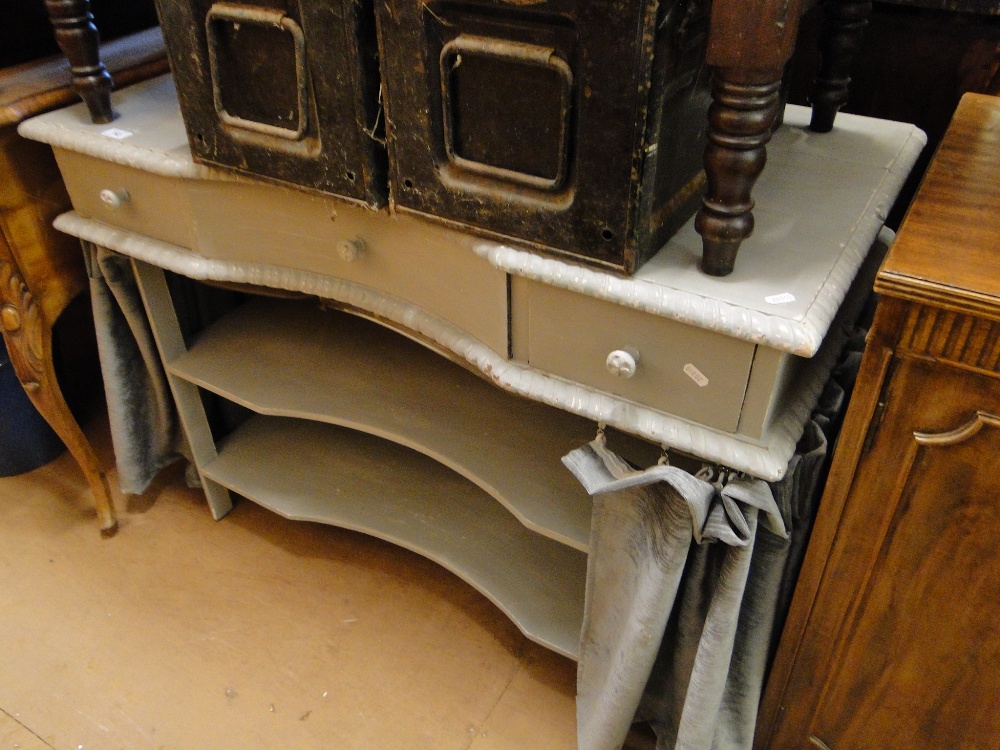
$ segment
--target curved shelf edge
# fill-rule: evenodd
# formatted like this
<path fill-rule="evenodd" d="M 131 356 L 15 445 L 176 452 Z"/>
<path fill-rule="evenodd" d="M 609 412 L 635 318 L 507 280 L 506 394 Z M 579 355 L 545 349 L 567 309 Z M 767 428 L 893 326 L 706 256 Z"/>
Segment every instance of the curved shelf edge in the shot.
<path fill-rule="evenodd" d="M 585 419 L 511 395 L 391 329 L 344 312 L 320 309 L 313 300 L 295 301 L 256 298 L 234 309 L 197 337 L 190 349 L 166 364 L 170 373 L 260 414 L 308 419 L 361 431 L 417 451 L 457 472 L 492 496 L 530 530 L 584 552 L 588 551 L 592 500 L 561 463 L 561 456 L 593 438 L 594 426 Z"/>
<path fill-rule="evenodd" d="M 732 434 L 724 433 L 561 379 L 500 355 L 453 324 L 431 314 L 417 306 L 365 286 L 323 275 L 280 266 L 223 261 L 199 256 L 179 246 L 137 234 L 70 212 L 58 216 L 53 224 L 59 230 L 131 257 L 197 280 L 235 282 L 303 292 L 340 302 L 410 329 L 461 357 L 502 389 L 650 440 L 685 453 L 692 454 L 771 482 L 783 477 L 803 426 L 790 423 L 772 431 L 763 444 Z"/>
<path fill-rule="evenodd" d="M 341 418 L 331 415 L 306 412 L 283 408 L 263 406 L 195 378 L 185 378 L 194 384 L 242 406 L 262 416 L 269 417 L 308 420 L 363 433 L 418 453 L 454 472 L 478 487 L 498 502 L 527 529 L 534 533 L 577 550 L 585 554 L 589 552 L 588 536 L 570 535 L 548 527 L 527 515 L 503 493 L 468 467 L 457 462 L 444 453 L 440 452 L 425 444 L 412 440 L 401 434 L 383 430 L 369 423 Z M 292 519 L 297 520 L 316 520 L 312 519 Z"/>
<path fill-rule="evenodd" d="M 470 483 L 420 455 L 376 438 L 318 422 L 288 418 L 255 416 L 222 442 L 218 458 L 203 468 L 205 476 L 289 519 L 318 522 L 365 533 L 415 552 L 445 567 L 487 597 L 531 640 L 572 659 L 578 658 L 586 572 L 585 554 L 529 532 Z"/>

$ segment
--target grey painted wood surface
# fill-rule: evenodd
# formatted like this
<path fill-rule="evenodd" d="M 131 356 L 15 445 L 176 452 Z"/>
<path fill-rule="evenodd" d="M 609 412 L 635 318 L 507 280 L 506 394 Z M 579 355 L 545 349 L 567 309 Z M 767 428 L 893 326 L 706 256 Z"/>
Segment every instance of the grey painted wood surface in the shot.
<path fill-rule="evenodd" d="M 588 549 L 591 499 L 561 463 L 560 457 L 594 437 L 594 423 L 545 405 L 511 395 L 411 340 L 374 323 L 344 313 L 320 310 L 316 302 L 256 299 L 242 305 L 202 334 L 189 351 L 167 362 L 167 371 L 264 414 L 293 416 L 333 423 L 377 435 L 424 453 L 460 473 L 501 502 L 529 528 L 580 550 Z"/>
<path fill-rule="evenodd" d="M 221 443 L 219 457 L 204 467 L 204 473 L 213 480 L 289 518 L 321 522 L 368 533 L 417 552 L 443 565 L 479 590 L 509 616 L 528 638 L 571 658 L 577 658 L 583 612 L 586 554 L 530 532 L 490 496 L 448 469 L 413 451 L 374 437 L 327 424 L 289 418 L 257 416 L 252 419 Z"/>

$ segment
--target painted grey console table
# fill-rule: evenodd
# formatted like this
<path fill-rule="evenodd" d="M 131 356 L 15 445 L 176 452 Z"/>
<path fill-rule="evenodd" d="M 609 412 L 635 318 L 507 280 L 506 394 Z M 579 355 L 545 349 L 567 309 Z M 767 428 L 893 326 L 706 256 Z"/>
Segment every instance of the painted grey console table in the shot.
<path fill-rule="evenodd" d="M 93 125 L 82 104 L 23 123 L 21 135 L 52 144 L 76 210 L 57 219 L 58 229 L 132 258 L 171 386 L 215 517 L 227 513 L 232 490 L 284 514 L 364 530 L 430 556 L 469 581 L 507 612 L 528 637 L 572 658 L 578 655 L 591 500 L 559 463 L 559 456 L 591 438 L 599 422 L 659 446 L 772 481 L 781 477 L 845 337 L 844 321 L 852 321 L 871 285 L 878 259 L 867 257 L 886 214 L 925 140 L 913 126 L 842 115 L 831 135 L 808 132 L 808 111 L 790 105 L 769 149 L 769 165 L 757 186 L 756 229 L 738 269 L 726 278 L 707 277 L 698 270 L 701 240 L 689 224 L 633 277 L 625 279 L 491 243 L 416 219 L 367 210 L 334 199 L 216 172 L 192 162 L 169 76 L 116 94 L 114 125 Z M 259 299 L 241 306 L 185 347 L 162 271 L 207 281 L 242 283 L 309 294 L 351 315 L 296 301 Z M 203 388 L 248 407 L 256 415 L 222 442 L 213 440 L 198 396 Z"/>

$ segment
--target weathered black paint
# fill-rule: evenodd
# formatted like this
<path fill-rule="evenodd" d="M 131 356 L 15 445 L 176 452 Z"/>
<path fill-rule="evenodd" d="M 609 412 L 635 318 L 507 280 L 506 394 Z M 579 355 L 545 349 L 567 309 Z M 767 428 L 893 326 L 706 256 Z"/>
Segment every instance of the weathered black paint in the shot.
<path fill-rule="evenodd" d="M 544 251 L 631 274 L 698 208 L 701 192 L 709 76 L 703 65 L 709 3 L 699 0 L 508 0 L 381 0 L 376 4 L 390 159 L 391 202 L 398 210 L 414 212 L 500 239 L 508 238 Z"/>
<path fill-rule="evenodd" d="M 202 0 L 156 0 L 191 148 L 197 161 L 359 200 L 376 207 L 386 204 L 386 164 L 373 0 L 243 0 L 237 3 Z"/>

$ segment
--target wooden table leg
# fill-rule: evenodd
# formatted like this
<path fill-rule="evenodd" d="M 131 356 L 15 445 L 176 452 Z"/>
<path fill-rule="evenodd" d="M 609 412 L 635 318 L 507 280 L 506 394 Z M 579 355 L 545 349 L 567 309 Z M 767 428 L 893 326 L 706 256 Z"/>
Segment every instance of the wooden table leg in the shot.
<path fill-rule="evenodd" d="M 100 60 L 98 31 L 93 23 L 89 0 L 45 0 L 49 17 L 54 27 L 56 40 L 71 66 L 74 88 L 87 104 L 93 123 L 108 123 L 114 119 L 110 96 L 112 85 L 111 77 Z"/>
<path fill-rule="evenodd" d="M 694 226 L 703 239 L 702 269 L 706 274 L 722 276 L 732 272 L 740 244 L 753 230 L 753 201 L 750 193 L 766 162 L 766 150 L 780 106 L 781 68 L 763 71 L 741 71 L 737 69 L 715 69 L 713 84 L 713 102 L 709 112 L 708 143 L 705 156 L 707 191 Z"/>
<path fill-rule="evenodd" d="M 116 516 L 107 479 L 92 448 L 69 410 L 55 375 L 52 357 L 52 328 L 44 319 L 31 293 L 15 267 L 7 260 L 0 258 L 0 326 L 17 376 L 33 404 L 65 444 L 84 473 L 93 495 L 101 529 L 107 531 L 117 528 Z"/>
<path fill-rule="evenodd" d="M 702 269 L 708 274 L 722 276 L 732 272 L 741 242 L 754 230 L 751 191 L 765 164 L 767 144 L 780 111 L 780 92 L 783 70 L 793 51 L 804 0 L 713 0 L 705 61 L 714 70 L 713 103 L 710 109 L 705 160 L 708 190 L 694 225 L 703 238 Z"/>
<path fill-rule="evenodd" d="M 823 4 L 824 19 L 819 41 L 821 60 L 820 70 L 811 90 L 812 116 L 810 126 L 811 131 L 826 133 L 832 130 L 836 114 L 848 99 L 851 69 L 858 50 L 872 7 L 871 0 L 826 0 Z"/>

